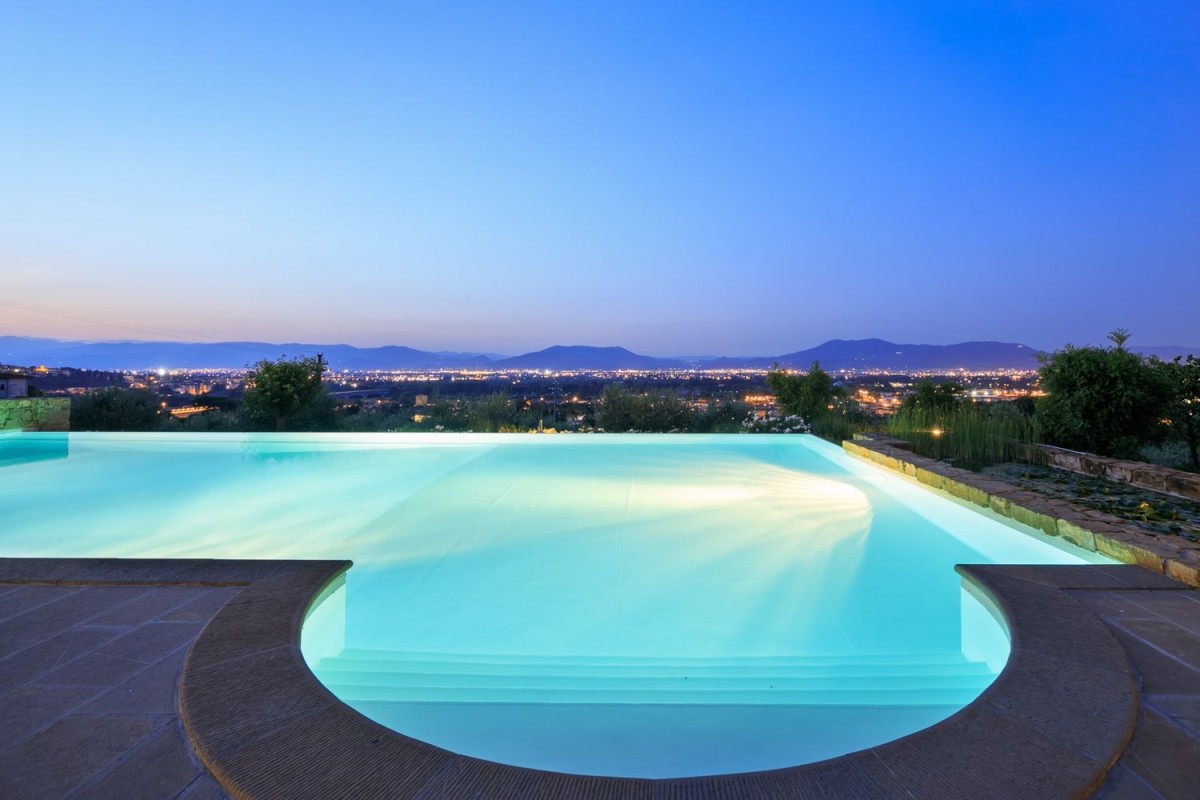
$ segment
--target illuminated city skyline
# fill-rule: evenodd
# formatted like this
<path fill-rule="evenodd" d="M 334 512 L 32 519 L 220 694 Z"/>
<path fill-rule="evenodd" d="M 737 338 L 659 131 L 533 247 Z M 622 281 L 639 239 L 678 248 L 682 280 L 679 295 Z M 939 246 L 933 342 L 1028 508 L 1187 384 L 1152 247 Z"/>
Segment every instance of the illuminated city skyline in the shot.
<path fill-rule="evenodd" d="M 1131 329 L 1134 345 L 1196 345 L 1200 201 L 1200 7 L 1188 2 L 1133 4 L 1112 1 L 1042 6 L 1002 2 L 813 4 L 629 3 L 560 7 L 529 4 L 334 7 L 315 4 L 25 4 L 7 9 L 0 41 L 6 120 L 0 131 L 0 333 L 70 339 L 319 342 L 522 353 L 557 344 L 619 345 L 652 356 L 783 354 L 836 338 L 940 344 L 977 340 L 1020 342 L 1039 348 L 1100 342 L 1116 326 Z"/>

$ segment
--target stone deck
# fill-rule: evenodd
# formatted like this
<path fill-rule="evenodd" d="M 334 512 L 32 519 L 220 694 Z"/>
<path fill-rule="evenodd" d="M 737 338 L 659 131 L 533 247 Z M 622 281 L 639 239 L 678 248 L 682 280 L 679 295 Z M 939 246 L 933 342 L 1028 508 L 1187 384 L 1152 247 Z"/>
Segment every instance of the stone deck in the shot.
<path fill-rule="evenodd" d="M 298 651 L 298 631 L 310 599 L 349 565 L 345 562 L 241 562 L 0 559 L 0 796 L 7 798 L 100 797 L 200 798 L 217 797 L 620 797 L 669 798 L 843 797 L 1007 797 L 1192 798 L 1200 784 L 1200 595 L 1176 582 L 1134 566 L 1024 567 L 960 567 L 965 579 L 1007 617 L 1013 637 L 1013 654 L 1003 674 L 977 701 L 944 722 L 893 743 L 817 764 L 752 774 L 654 781 L 580 777 L 515 768 L 449 753 L 382 728 L 338 702 L 309 674 Z"/>

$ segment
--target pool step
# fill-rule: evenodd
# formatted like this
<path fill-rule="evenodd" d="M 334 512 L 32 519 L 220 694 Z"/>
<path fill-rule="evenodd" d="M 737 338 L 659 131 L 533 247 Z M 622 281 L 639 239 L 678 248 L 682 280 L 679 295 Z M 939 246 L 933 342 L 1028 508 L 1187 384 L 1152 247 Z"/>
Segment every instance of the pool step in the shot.
<path fill-rule="evenodd" d="M 966 660 L 960 652 L 929 655 L 729 658 L 553 657 L 401 653 L 382 651 L 347 650 L 337 657 L 322 660 L 314 672 L 336 694 L 348 702 L 369 701 L 468 703 L 551 703 L 889 705 L 966 704 L 995 678 L 984 663 Z"/>

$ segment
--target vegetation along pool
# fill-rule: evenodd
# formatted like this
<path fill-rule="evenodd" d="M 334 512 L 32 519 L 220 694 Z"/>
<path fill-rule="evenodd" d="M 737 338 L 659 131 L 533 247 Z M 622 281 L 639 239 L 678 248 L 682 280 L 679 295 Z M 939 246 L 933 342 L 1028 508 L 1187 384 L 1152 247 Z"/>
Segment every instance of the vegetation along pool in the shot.
<path fill-rule="evenodd" d="M 317 676 L 348 704 L 400 732 L 461 753 L 517 765 L 585 774 L 662 777 L 758 770 L 814 761 L 875 745 L 928 726 L 968 704 L 993 680 L 1008 654 L 1004 631 L 960 583 L 956 563 L 1082 563 L 1098 559 L 847 457 L 835 446 L 806 435 L 485 435 L 39 434 L 0 434 L 0 555 L 56 557 L 352 558 L 356 564 L 305 624 L 304 651 Z"/>

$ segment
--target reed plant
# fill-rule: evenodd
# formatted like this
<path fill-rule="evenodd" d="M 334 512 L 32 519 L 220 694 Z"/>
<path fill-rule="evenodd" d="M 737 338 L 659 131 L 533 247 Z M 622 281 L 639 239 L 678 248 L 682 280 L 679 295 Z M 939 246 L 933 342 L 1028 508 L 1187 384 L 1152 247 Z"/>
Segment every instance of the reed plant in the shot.
<path fill-rule="evenodd" d="M 987 405 L 959 401 L 948 408 L 904 407 L 888 420 L 888 434 L 911 442 L 917 454 L 938 459 L 953 460 L 957 465 L 972 469 L 1014 460 L 1018 457 L 1021 447 L 1039 442 L 1042 437 L 1038 418 L 1025 415 L 1010 404 L 1002 403 Z"/>

